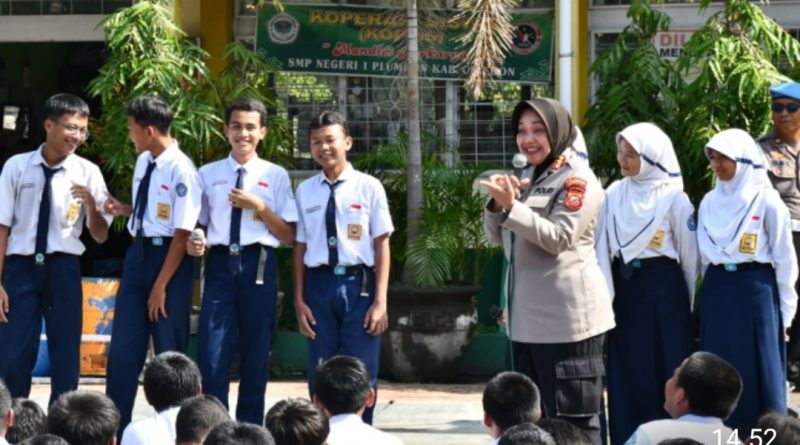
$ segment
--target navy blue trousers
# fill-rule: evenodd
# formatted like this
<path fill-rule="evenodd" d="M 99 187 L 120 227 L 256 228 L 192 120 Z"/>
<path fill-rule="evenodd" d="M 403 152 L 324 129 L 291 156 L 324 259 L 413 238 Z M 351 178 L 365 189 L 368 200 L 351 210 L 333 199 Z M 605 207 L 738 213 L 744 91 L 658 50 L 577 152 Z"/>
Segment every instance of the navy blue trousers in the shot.
<path fill-rule="evenodd" d="M 276 318 L 277 293 L 275 256 L 272 248 L 256 245 L 245 248 L 242 252 L 242 272 L 237 275 L 230 274 L 228 266 L 229 253 L 227 248 L 211 248 L 205 271 L 204 291 L 198 327 L 198 362 L 202 374 L 204 393 L 214 395 L 227 407 L 230 378 L 229 368 L 238 344 L 240 385 L 236 413 L 237 420 L 260 425 L 264 422 L 265 403 L 264 399 L 268 377 L 269 354 L 273 329 Z M 263 249 L 268 258 L 263 273 L 263 285 L 256 284 L 259 257 Z"/>
<path fill-rule="evenodd" d="M 185 352 L 188 345 L 190 308 L 193 289 L 191 257 L 185 256 L 166 288 L 166 307 L 167 319 L 160 315 L 157 322 L 151 322 L 148 317 L 147 304 L 151 289 L 160 271 L 169 248 L 170 238 L 165 238 L 162 246 L 154 246 L 147 240 L 133 243 L 127 251 L 120 288 L 115 301 L 115 312 L 108 358 L 106 393 L 115 403 L 121 414 L 120 435 L 130 421 L 138 384 L 138 379 L 143 367 L 150 337 L 152 336 L 156 354 L 166 351 Z"/>
<path fill-rule="evenodd" d="M 782 322 L 780 317 L 778 293 L 774 268 L 767 266 L 762 268 L 729 272 L 711 265 L 706 272 L 702 288 L 701 313 L 701 349 L 719 355 L 736 367 L 743 379 L 743 391 L 735 410 L 726 423 L 730 428 L 737 428 L 744 435 L 755 427 L 759 416 L 771 410 L 783 415 L 787 414 L 786 397 L 786 353 Z"/>
<path fill-rule="evenodd" d="M 620 272 L 620 260 L 615 261 L 613 269 L 615 296 L 613 305 L 617 327 L 608 334 L 608 393 L 609 423 L 612 445 L 622 445 L 640 425 L 653 420 L 670 418 L 669 414 L 663 409 L 664 399 L 664 386 L 675 370 L 694 350 L 695 327 L 692 319 L 688 289 L 681 269 L 676 261 L 665 257 L 643 260 L 642 267 L 632 269 L 632 273 L 626 280 Z"/>
<path fill-rule="evenodd" d="M 40 267 L 35 265 L 33 256 L 10 255 L 6 257 L 3 284 L 9 297 L 8 323 L 0 323 L 0 377 L 4 379 L 13 397 L 28 397 L 31 389 L 31 374 L 36 362 L 40 341 L 42 316 L 45 320 L 49 358 L 51 363 L 51 386 L 50 405 L 63 393 L 77 388 L 79 377 L 80 347 L 82 328 L 82 289 L 79 256 L 60 253 L 52 253 L 46 257 L 48 279 L 51 284 L 51 305 L 46 304 L 44 296 L 44 283 L 34 281 L 34 269 Z"/>
<path fill-rule="evenodd" d="M 367 312 L 374 300 L 374 268 L 364 268 L 362 273 L 338 276 L 328 271 L 306 268 L 304 294 L 306 303 L 310 308 L 316 320 L 316 325 L 312 326 L 316 334 L 316 338 L 308 342 L 308 374 L 310 395 L 315 393 L 315 376 L 316 366 L 321 362 L 337 355 L 346 355 L 358 358 L 364 363 L 370 374 L 372 386 L 375 391 L 377 401 L 377 378 L 379 366 L 380 344 L 380 336 L 369 335 L 364 327 L 364 320 Z M 365 410 L 362 418 L 366 423 L 371 424 L 374 407 Z M 367 296 L 361 296 L 363 279 L 367 280 Z"/>

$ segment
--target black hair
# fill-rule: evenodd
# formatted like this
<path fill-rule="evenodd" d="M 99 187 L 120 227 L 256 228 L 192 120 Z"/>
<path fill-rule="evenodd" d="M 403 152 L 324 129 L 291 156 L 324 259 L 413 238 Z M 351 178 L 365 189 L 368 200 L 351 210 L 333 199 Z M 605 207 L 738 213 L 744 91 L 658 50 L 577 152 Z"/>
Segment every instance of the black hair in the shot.
<path fill-rule="evenodd" d="M 201 384 L 201 375 L 198 367 L 190 358 L 180 352 L 168 351 L 157 355 L 144 371 L 144 391 L 147 401 L 158 412 L 179 405 L 185 400 L 197 394 Z"/>
<path fill-rule="evenodd" d="M 51 434 L 39 434 L 28 439 L 24 441 L 18 443 L 18 445 L 70 445 L 66 440 L 58 436 Z"/>
<path fill-rule="evenodd" d="M 671 439 L 667 439 L 660 442 L 656 445 L 705 445 L 700 442 L 689 438 L 673 438 Z"/>
<path fill-rule="evenodd" d="M 182 404 L 177 416 L 175 425 L 176 437 L 176 441 L 181 442 L 192 442 L 201 443 L 212 428 L 224 422 L 231 420 L 227 410 L 223 405 L 215 396 L 207 394 L 202 394 L 186 399 Z"/>
<path fill-rule="evenodd" d="M 677 386 L 684 389 L 688 399 L 689 411 L 693 414 L 720 418 L 724 420 L 728 418 L 735 408 L 742 391 L 742 379 L 738 371 L 728 362 L 722 358 L 712 353 L 704 351 L 692 353 L 681 367 L 676 382 Z"/>
<path fill-rule="evenodd" d="M 536 425 L 549 434 L 557 444 L 582 445 L 592 445 L 592 440 L 579 428 L 573 424 L 565 420 L 557 418 L 543 418 L 536 422 Z"/>
<path fill-rule="evenodd" d="M 229 421 L 221 424 L 212 429 L 204 441 L 204 445 L 275 445 L 275 441 L 269 432 L 263 427 L 251 424 Z"/>
<path fill-rule="evenodd" d="M 333 357 L 319 364 L 316 370 L 315 381 L 316 395 L 322 403 L 327 411 L 332 415 L 357 413 L 366 404 L 371 386 L 370 374 L 364 364 L 357 358 L 342 355 Z"/>
<path fill-rule="evenodd" d="M 230 126 L 230 120 L 232 115 L 235 111 L 254 112 L 259 113 L 260 119 L 259 121 L 261 126 L 264 127 L 267 125 L 267 111 L 265 105 L 261 102 L 251 97 L 242 97 L 231 102 L 226 106 L 225 113 L 225 124 Z"/>
<path fill-rule="evenodd" d="M 137 97 L 125 103 L 126 112 L 127 116 L 132 117 L 137 124 L 142 127 L 152 126 L 156 128 L 164 135 L 168 135 L 173 119 L 173 112 L 169 104 L 163 99 L 156 95 L 146 95 Z"/>
<path fill-rule="evenodd" d="M 540 397 L 539 390 L 531 379 L 525 375 L 517 372 L 510 371 L 497 374 L 488 382 L 483 392 L 482 401 L 484 411 L 490 415 L 501 431 L 518 424 L 528 422 L 533 422 L 540 416 Z"/>
<path fill-rule="evenodd" d="M 113 402 L 104 394 L 96 391 L 76 390 L 62 394 L 50 407 L 48 411 L 48 432 L 63 438 L 72 445 L 107 445 L 115 436 L 119 427 L 120 419 L 120 414 Z"/>
<path fill-rule="evenodd" d="M 36 435 L 47 433 L 47 420 L 46 415 L 42 408 L 34 401 L 26 398 L 14 398 L 12 402 L 12 408 L 14 412 L 14 421 L 12 426 L 7 429 L 5 436 L 8 442 L 12 444 L 21 442 Z"/>
<path fill-rule="evenodd" d="M 42 114 L 44 118 L 56 122 L 64 115 L 76 115 L 80 117 L 88 117 L 90 114 L 90 109 L 87 103 L 82 99 L 75 95 L 67 93 L 60 93 L 52 96 L 47 99 L 43 106 Z"/>
<path fill-rule="evenodd" d="M 555 441 L 547 432 L 530 422 L 526 422 L 510 427 L 503 433 L 498 442 L 498 445 L 556 445 Z"/>
<path fill-rule="evenodd" d="M 758 421 L 755 429 L 751 430 L 753 438 L 757 437 L 763 440 L 753 443 L 760 443 L 774 445 L 795 445 L 800 443 L 800 419 L 780 414 L 774 412 L 770 412 L 761 416 Z"/>
<path fill-rule="evenodd" d="M 12 407 L 12 400 L 10 392 L 3 379 L 0 377 L 0 433 L 4 432 L 6 428 L 5 425 L 5 420 L 8 414 Z"/>
<path fill-rule="evenodd" d="M 329 423 L 323 412 L 308 400 L 297 398 L 289 398 L 278 402 L 267 413 L 265 419 L 265 426 L 271 433 L 277 445 L 323 445 L 329 433 Z"/>
<path fill-rule="evenodd" d="M 333 111 L 323 111 L 312 118 L 309 124 L 309 134 L 314 130 L 329 126 L 338 125 L 342 128 L 344 136 L 349 136 L 348 126 L 347 122 L 343 116 L 337 112 Z"/>

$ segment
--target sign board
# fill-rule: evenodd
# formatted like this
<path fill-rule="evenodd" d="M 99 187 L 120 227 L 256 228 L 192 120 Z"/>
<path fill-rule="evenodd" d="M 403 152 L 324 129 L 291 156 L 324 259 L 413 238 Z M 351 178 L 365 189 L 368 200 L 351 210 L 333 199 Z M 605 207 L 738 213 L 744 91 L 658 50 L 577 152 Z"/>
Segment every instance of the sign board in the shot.
<path fill-rule="evenodd" d="M 683 52 L 683 49 L 693 34 L 693 31 L 682 30 L 672 31 L 665 32 L 659 32 L 653 37 L 654 42 L 653 43 L 661 58 L 668 60 L 677 60 Z"/>
<path fill-rule="evenodd" d="M 397 43 L 405 38 L 407 29 L 404 11 L 373 7 L 285 5 L 282 13 L 271 7 L 262 8 L 258 18 L 256 48 L 261 55 L 275 64 L 283 71 L 351 75 L 403 77 L 407 71 L 405 47 L 398 47 Z M 513 31 L 513 46 L 496 76 L 496 80 L 547 83 L 552 82 L 553 13 L 516 12 L 512 15 Z M 467 31 L 467 24 L 463 21 L 453 20 L 454 14 L 441 11 L 436 16 L 420 20 L 419 33 L 420 77 L 439 79 L 465 79 L 468 71 L 459 63 L 466 59 L 468 48 L 463 48 L 457 39 Z"/>

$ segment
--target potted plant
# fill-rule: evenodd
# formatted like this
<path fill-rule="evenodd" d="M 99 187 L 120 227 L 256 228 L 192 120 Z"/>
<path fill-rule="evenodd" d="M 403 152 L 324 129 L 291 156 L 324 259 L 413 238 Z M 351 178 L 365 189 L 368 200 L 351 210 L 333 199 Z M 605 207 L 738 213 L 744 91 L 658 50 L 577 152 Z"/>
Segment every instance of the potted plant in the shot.
<path fill-rule="evenodd" d="M 423 202 L 420 210 L 419 237 L 406 247 L 404 232 L 406 225 L 403 218 L 406 174 L 406 165 L 404 139 L 398 144 L 383 146 L 360 161 L 359 166 L 382 180 L 389 198 L 397 231 L 392 238 L 392 276 L 394 284 L 390 285 L 388 301 L 389 327 L 382 340 L 382 369 L 396 379 L 403 381 L 447 381 L 452 379 L 469 344 L 477 321 L 475 298 L 482 288 L 478 284 L 489 248 L 483 233 L 483 208 L 486 200 L 475 187 L 474 182 L 480 172 L 475 166 L 444 162 L 446 150 L 432 138 L 426 138 L 429 146 L 441 147 L 424 154 L 422 164 Z M 395 280 L 409 270 L 414 282 L 399 283 Z"/>

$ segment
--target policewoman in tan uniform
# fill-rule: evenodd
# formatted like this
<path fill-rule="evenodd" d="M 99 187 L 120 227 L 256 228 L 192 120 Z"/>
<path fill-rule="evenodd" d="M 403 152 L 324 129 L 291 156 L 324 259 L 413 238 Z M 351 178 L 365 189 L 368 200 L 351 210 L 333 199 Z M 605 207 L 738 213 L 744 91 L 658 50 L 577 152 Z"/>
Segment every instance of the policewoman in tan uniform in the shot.
<path fill-rule="evenodd" d="M 790 211 L 793 244 L 796 252 L 800 253 L 800 83 L 790 82 L 776 85 L 770 87 L 773 130 L 757 140 L 760 147 L 766 158 L 768 176 L 773 186 L 779 193 L 781 199 Z M 800 324 L 796 321 L 791 324 L 791 329 L 788 347 L 788 379 L 800 386 Z M 800 290 L 796 284 L 795 289 Z"/>
<path fill-rule="evenodd" d="M 607 287 L 598 263 L 594 247 L 594 232 L 604 195 L 602 187 L 588 165 L 572 147 L 577 134 L 569 114 L 559 102 L 549 99 L 536 99 L 519 103 L 511 116 L 519 151 L 526 156 L 530 165 L 520 179 L 507 175 L 495 175 L 482 182 L 492 197 L 485 210 L 485 231 L 490 242 L 503 245 L 509 263 L 506 317 L 512 342 L 512 368 L 530 376 L 541 390 L 545 416 L 563 418 L 581 428 L 597 445 L 601 443 L 599 415 L 602 410 L 604 333 L 614 327 L 613 313 Z"/>

